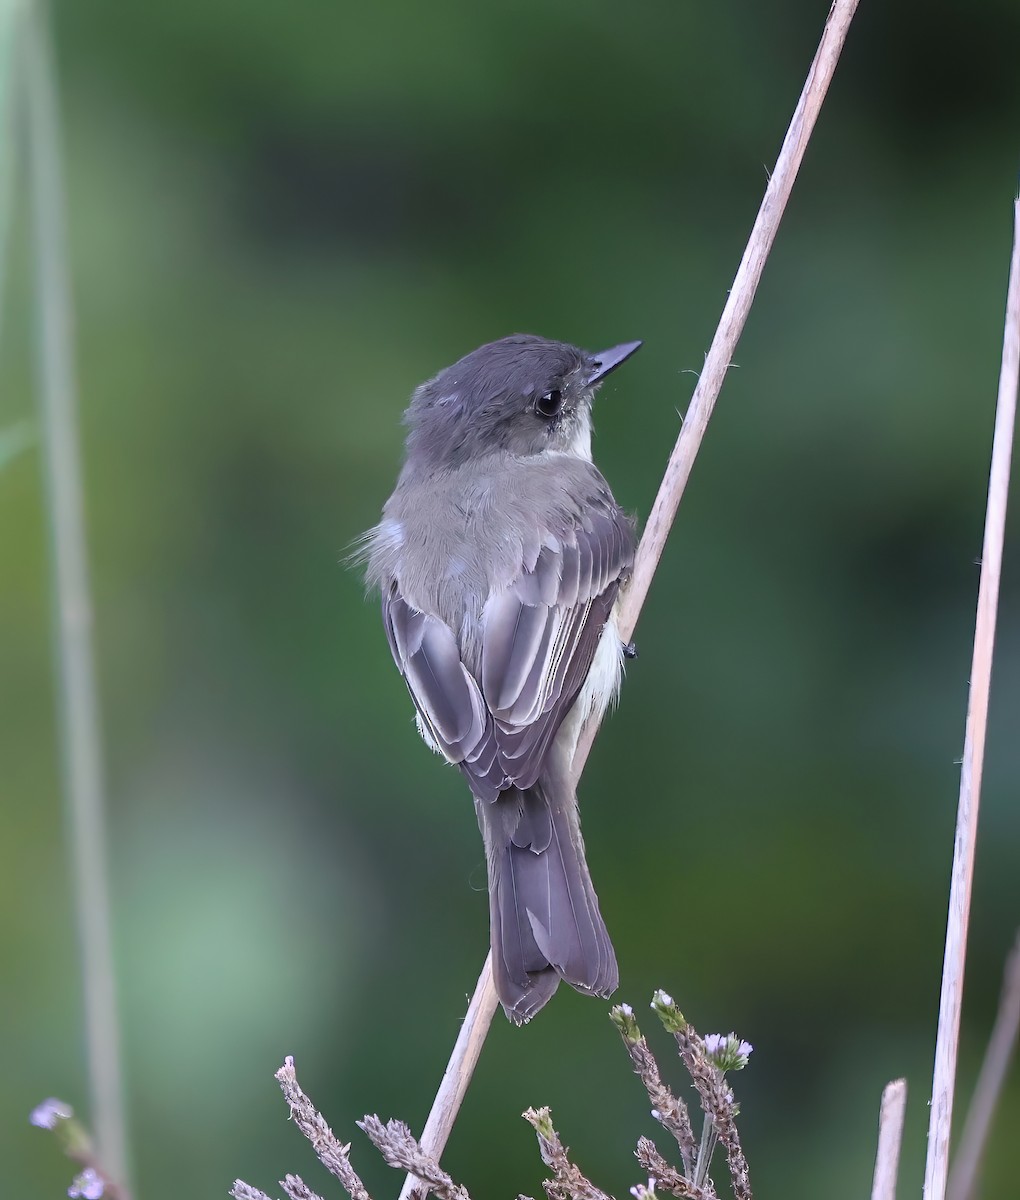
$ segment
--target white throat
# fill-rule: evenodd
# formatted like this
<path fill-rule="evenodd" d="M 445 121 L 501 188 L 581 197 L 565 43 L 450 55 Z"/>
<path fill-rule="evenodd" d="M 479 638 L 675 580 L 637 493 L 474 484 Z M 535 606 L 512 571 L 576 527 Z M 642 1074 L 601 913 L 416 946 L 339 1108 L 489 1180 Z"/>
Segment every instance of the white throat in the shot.
<path fill-rule="evenodd" d="M 592 422 L 590 406 L 585 405 L 582 411 L 578 413 L 573 436 L 568 446 L 562 453 L 592 463 Z"/>

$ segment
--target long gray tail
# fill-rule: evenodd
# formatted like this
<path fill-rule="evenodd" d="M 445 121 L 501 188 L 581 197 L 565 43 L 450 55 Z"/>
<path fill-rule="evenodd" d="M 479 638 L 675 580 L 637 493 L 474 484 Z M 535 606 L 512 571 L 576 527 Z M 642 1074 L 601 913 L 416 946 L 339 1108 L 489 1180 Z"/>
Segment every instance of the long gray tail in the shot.
<path fill-rule="evenodd" d="M 486 846 L 489 879 L 491 943 L 496 990 L 508 1017 L 517 1024 L 528 1021 L 549 1000 L 562 978 L 578 990 L 607 998 L 618 986 L 618 967 L 588 871 L 572 787 L 556 774 L 541 779 L 528 791 L 508 790 L 495 802 L 475 801 Z"/>

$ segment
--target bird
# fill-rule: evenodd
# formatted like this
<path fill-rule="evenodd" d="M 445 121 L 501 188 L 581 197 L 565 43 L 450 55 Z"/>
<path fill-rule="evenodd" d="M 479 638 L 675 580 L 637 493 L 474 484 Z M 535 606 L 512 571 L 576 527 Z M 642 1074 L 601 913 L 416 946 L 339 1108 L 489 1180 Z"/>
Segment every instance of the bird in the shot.
<path fill-rule="evenodd" d="M 642 345 L 636 340 L 596 353 L 534 335 L 517 334 L 480 346 L 415 389 L 404 417 L 408 429 L 403 467 L 378 524 L 364 535 L 359 553 L 369 587 L 378 588 L 389 649 L 413 701 L 418 730 L 426 743 L 462 772 L 470 789 L 486 852 L 493 978 L 499 1000 L 512 1023 L 525 1024 L 548 1002 L 562 979 L 582 993 L 608 998 L 619 986 L 618 964 L 586 863 L 571 766 L 582 724 L 616 700 L 629 647 L 622 644 L 616 608 L 635 558 L 635 522 L 620 506 L 592 458 L 592 405 L 601 382 Z"/>

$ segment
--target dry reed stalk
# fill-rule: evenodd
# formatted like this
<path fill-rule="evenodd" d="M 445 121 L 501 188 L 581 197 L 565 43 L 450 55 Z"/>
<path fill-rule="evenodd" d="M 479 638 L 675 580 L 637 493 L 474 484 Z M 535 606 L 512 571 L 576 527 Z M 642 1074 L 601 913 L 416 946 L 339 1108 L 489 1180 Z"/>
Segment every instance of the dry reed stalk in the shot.
<path fill-rule="evenodd" d="M 1007 296 L 1003 348 L 992 451 L 964 750 L 962 764 L 934 1066 L 924 1187 L 924 1200 L 945 1200 L 967 941 L 991 675 L 1020 364 L 1020 199 L 1014 202 L 1014 236 Z"/>
<path fill-rule="evenodd" d="M 888 1083 L 882 1093 L 879 1122 L 879 1135 L 871 1200 L 895 1200 L 898 1170 L 907 1098 L 907 1081 L 901 1078 Z"/>
<path fill-rule="evenodd" d="M 834 0 L 820 42 L 787 132 L 681 429 L 637 551 L 633 574 L 622 596 L 619 622 L 622 639 L 629 642 L 644 602 L 753 299 L 823 101 L 828 90 L 859 0 Z M 486 958 L 465 1021 L 471 1036 L 458 1038 L 427 1121 L 421 1142 L 422 1148 L 438 1161 L 444 1149 L 498 1003 L 491 978 L 491 957 Z M 598 728 L 591 722 L 582 733 L 574 759 L 575 780 L 580 775 Z M 418 1192 L 414 1176 L 407 1176 L 399 1200 L 408 1200 Z"/>
<path fill-rule="evenodd" d="M 968 1200 L 974 1193 L 985 1148 L 1001 1093 L 1020 1033 L 1020 934 L 1018 934 L 1005 965 L 1003 983 L 997 1015 L 947 1184 L 949 1200 Z"/>

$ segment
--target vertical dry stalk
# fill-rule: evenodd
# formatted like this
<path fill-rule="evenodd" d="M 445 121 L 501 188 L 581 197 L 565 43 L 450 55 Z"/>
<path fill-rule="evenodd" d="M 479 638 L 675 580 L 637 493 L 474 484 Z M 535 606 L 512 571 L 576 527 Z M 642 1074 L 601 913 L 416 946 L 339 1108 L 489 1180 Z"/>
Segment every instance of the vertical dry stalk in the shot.
<path fill-rule="evenodd" d="M 423 1131 L 420 1143 L 426 1153 L 438 1160 L 449 1136 L 481 1052 L 482 1047 L 498 1003 L 492 973 L 490 952 L 486 959 L 454 1048 Z M 399 1197 L 404 1200 L 419 1188 L 419 1181 L 409 1175 L 405 1180 Z"/>
<path fill-rule="evenodd" d="M 746 319 L 825 95 L 830 84 L 859 0 L 834 0 L 820 42 L 735 277 L 680 434 L 670 458 L 636 555 L 632 577 L 621 598 L 620 631 L 625 642 L 630 639 L 653 577 L 711 415 Z M 497 1004 L 491 980 L 491 959 L 486 958 L 466 1020 L 472 1029 L 474 1056 L 469 1062 L 459 1038 L 431 1110 L 421 1147 L 434 1158 L 440 1159 Z M 581 735 L 573 763 L 575 779 L 580 775 L 598 729 L 590 722 Z M 400 1194 L 400 1200 L 408 1200 L 415 1192 L 415 1181 L 409 1176 Z"/>
<path fill-rule="evenodd" d="M 1020 935 L 1018 935 L 1006 962 L 999 1008 L 948 1182 L 949 1200 L 968 1200 L 974 1194 L 983 1155 L 1000 1095 L 1020 1033 Z"/>
<path fill-rule="evenodd" d="M 19 51 L 21 47 L 24 24 L 21 0 L 0 0 L 0 335 L 3 328 L 3 308 L 11 228 L 13 224 L 14 186 L 16 177 L 17 135 L 20 104 Z"/>
<path fill-rule="evenodd" d="M 901 1078 L 888 1083 L 882 1093 L 879 1122 L 879 1135 L 871 1200 L 895 1200 L 898 1170 L 906 1106 L 907 1092 L 907 1081 Z"/>
<path fill-rule="evenodd" d="M 1003 348 L 991 462 L 964 752 L 962 765 L 934 1067 L 924 1189 L 925 1200 L 945 1200 L 968 927 L 990 684 L 1020 364 L 1020 199 L 1014 203 L 1014 237 L 1007 297 Z"/>
<path fill-rule="evenodd" d="M 92 618 L 88 577 L 76 409 L 71 289 L 69 276 L 57 90 L 44 3 L 32 4 L 25 39 L 24 71 L 36 298 L 37 363 L 54 591 L 54 635 L 57 663 L 64 788 L 69 828 L 84 998 L 92 1123 L 97 1139 L 97 1155 L 112 1178 L 126 1184 L 127 1155 L 111 945 L 104 822 L 100 724 L 91 639 Z"/>
<path fill-rule="evenodd" d="M 745 323 L 822 104 L 830 84 L 859 0 L 834 0 L 823 32 L 731 288 L 666 472 L 645 527 L 632 578 L 621 602 L 620 631 L 625 641 L 629 640 L 639 615 L 733 355 Z"/>

